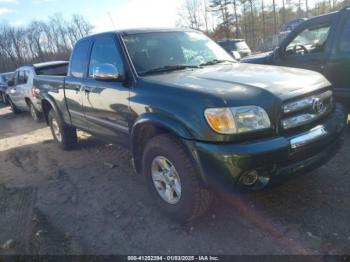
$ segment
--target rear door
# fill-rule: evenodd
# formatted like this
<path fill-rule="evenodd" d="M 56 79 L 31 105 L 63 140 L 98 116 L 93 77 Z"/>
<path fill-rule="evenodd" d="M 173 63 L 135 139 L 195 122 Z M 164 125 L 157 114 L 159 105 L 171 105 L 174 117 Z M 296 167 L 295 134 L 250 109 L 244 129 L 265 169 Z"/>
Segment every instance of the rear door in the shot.
<path fill-rule="evenodd" d="M 28 99 L 32 100 L 32 95 L 31 90 L 33 85 L 34 69 L 28 68 L 26 68 L 23 72 L 23 82 L 20 89 L 21 102 L 25 108 L 28 108 L 27 102 L 25 100 L 26 98 L 30 98 Z"/>
<path fill-rule="evenodd" d="M 27 79 L 26 78 L 25 70 L 21 69 L 17 71 L 16 71 L 14 79 L 14 86 L 10 88 L 10 97 L 13 103 L 18 107 L 22 109 L 26 108 L 25 107 L 25 104 L 23 96 L 23 92 L 22 88 L 24 84 L 25 85 Z"/>
<path fill-rule="evenodd" d="M 128 125 L 129 107 L 128 97 L 129 99 L 129 88 L 122 82 L 99 81 L 93 80 L 93 69 L 96 65 L 105 64 L 113 64 L 118 70 L 121 76 L 125 76 L 125 72 L 121 54 L 121 49 L 117 43 L 115 35 L 106 35 L 104 36 L 100 36 L 94 41 L 91 52 L 88 76 L 84 84 L 83 105 L 86 119 L 89 126 L 89 131 L 99 136 L 114 142 L 128 146 L 129 144 L 129 130 Z"/>
<path fill-rule="evenodd" d="M 342 100 L 346 100 L 349 101 L 350 97 L 350 11 L 346 10 L 339 23 L 338 29 L 338 33 L 334 42 L 333 51 L 330 57 L 329 62 L 326 68 L 325 73 L 326 77 L 331 81 L 335 89 L 336 96 Z"/>
<path fill-rule="evenodd" d="M 81 129 L 85 130 L 88 128 L 85 117 L 83 107 L 83 97 L 84 93 L 83 88 L 83 82 L 87 75 L 87 72 L 89 56 L 91 43 L 90 39 L 85 39 L 80 41 L 76 44 L 72 54 L 71 61 L 68 74 L 65 81 L 65 96 L 66 102 L 70 116 L 72 125 Z"/>

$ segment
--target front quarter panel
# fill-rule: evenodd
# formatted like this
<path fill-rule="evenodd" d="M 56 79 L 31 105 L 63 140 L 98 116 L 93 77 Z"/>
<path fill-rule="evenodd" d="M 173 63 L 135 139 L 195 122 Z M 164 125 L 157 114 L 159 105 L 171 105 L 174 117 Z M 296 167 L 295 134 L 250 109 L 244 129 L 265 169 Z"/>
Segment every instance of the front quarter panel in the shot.
<path fill-rule="evenodd" d="M 257 135 L 256 133 L 252 134 L 236 135 L 225 135 L 219 134 L 212 130 L 206 120 L 204 114 L 205 108 L 222 107 L 229 107 L 234 106 L 229 103 L 221 96 L 216 96 L 206 92 L 198 91 L 194 91 L 190 89 L 177 86 L 169 86 L 154 82 L 141 80 L 138 84 L 131 89 L 129 98 L 131 115 L 130 124 L 131 127 L 143 119 L 147 119 L 151 116 L 155 116 L 157 121 L 164 123 L 165 127 L 174 131 L 179 137 L 186 139 L 191 139 L 199 141 L 216 142 L 227 142 L 242 141 L 242 139 L 248 139 L 268 136 L 273 132 L 274 126 L 270 129 L 262 131 Z M 253 99 L 263 100 L 270 103 L 271 110 L 266 110 L 273 119 L 277 118 L 276 113 L 272 109 L 276 107 L 270 95 L 265 92 L 260 92 L 258 97 Z M 238 101 L 236 105 L 242 105 L 243 101 Z"/>

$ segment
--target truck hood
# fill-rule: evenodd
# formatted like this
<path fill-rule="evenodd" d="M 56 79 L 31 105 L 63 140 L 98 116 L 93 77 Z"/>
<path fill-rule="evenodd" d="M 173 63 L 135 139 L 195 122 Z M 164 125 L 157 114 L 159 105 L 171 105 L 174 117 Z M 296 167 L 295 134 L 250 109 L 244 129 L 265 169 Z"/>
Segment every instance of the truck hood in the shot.
<path fill-rule="evenodd" d="M 307 70 L 283 67 L 249 64 L 236 63 L 234 64 L 226 64 L 207 67 L 200 69 L 178 71 L 170 73 L 166 73 L 144 77 L 144 80 L 158 83 L 164 85 L 193 90 L 221 98 L 227 101 L 240 99 L 242 101 L 245 99 L 249 100 L 255 98 L 262 93 L 267 93 L 284 101 L 331 85 L 320 73 Z"/>

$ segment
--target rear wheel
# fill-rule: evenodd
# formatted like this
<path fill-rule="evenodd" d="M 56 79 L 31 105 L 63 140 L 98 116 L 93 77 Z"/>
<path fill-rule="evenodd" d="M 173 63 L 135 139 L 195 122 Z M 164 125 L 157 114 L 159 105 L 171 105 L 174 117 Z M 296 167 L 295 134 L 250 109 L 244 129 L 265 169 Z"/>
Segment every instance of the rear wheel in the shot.
<path fill-rule="evenodd" d="M 67 150 L 73 149 L 77 143 L 77 133 L 75 128 L 67 126 L 59 122 L 56 112 L 52 111 L 51 109 L 48 115 L 48 120 L 51 131 L 55 141 L 59 144 L 62 149 Z"/>
<path fill-rule="evenodd" d="M 41 122 L 42 118 L 41 119 L 41 114 L 35 109 L 34 105 L 30 102 L 29 103 L 29 109 L 31 116 L 35 122 Z"/>
<path fill-rule="evenodd" d="M 11 99 L 8 99 L 8 101 L 10 105 L 11 109 L 14 114 L 19 114 L 21 112 L 12 101 Z"/>
<path fill-rule="evenodd" d="M 209 208 L 213 200 L 212 193 L 205 188 L 201 186 L 194 163 L 193 162 L 182 144 L 175 138 L 166 134 L 157 136 L 151 139 L 147 144 L 143 154 L 143 172 L 146 177 L 148 187 L 152 196 L 157 204 L 165 213 L 171 217 L 184 222 L 192 220 L 206 212 Z"/>

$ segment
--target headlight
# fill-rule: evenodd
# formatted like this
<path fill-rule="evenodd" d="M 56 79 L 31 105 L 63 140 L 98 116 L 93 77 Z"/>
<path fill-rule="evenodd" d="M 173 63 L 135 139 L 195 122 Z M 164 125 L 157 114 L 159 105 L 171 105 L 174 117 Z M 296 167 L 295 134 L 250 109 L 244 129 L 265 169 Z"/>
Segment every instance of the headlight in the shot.
<path fill-rule="evenodd" d="M 205 116 L 208 123 L 212 129 L 218 133 L 223 134 L 236 134 L 254 131 L 270 128 L 271 126 L 270 120 L 266 112 L 263 108 L 256 106 L 242 106 L 244 107 L 224 108 L 210 108 L 205 110 Z"/>

